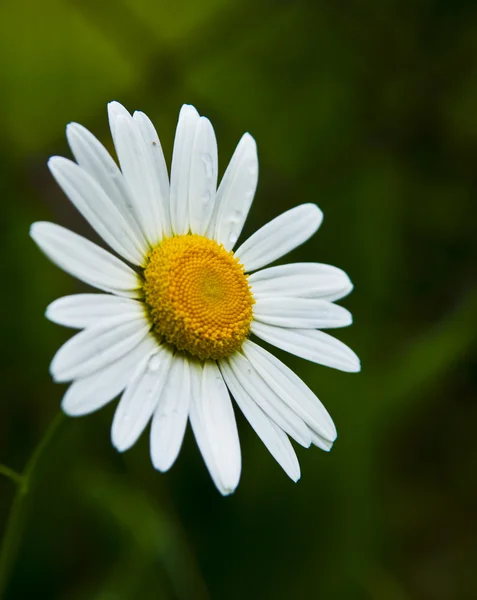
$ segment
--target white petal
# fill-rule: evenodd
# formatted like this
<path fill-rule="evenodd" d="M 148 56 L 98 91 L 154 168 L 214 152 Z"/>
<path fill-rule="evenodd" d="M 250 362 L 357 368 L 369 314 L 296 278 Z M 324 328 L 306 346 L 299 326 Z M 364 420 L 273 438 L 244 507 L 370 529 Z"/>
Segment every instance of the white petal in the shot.
<path fill-rule="evenodd" d="M 275 356 L 260 346 L 247 339 L 242 346 L 243 352 L 268 384 L 305 422 L 312 429 L 328 440 L 332 441 L 336 440 L 336 429 L 332 420 L 326 409 L 309 387 L 289 368 Z"/>
<path fill-rule="evenodd" d="M 30 235 L 45 254 L 58 266 L 67 272 L 88 284 L 103 290 L 124 296 L 135 297 L 139 295 L 137 291 L 141 284 L 139 278 L 135 272 L 119 259 L 90 241 L 56 224 L 45 222 L 36 222 L 31 226 Z"/>
<path fill-rule="evenodd" d="M 243 414 L 269 451 L 291 479 L 296 482 L 300 477 L 300 467 L 294 450 L 287 436 L 282 429 L 273 422 L 252 399 L 242 386 L 235 376 L 229 365 L 224 361 L 220 361 L 219 366 L 228 387 Z"/>
<path fill-rule="evenodd" d="M 118 451 L 122 452 L 130 448 L 137 441 L 150 419 L 159 401 L 161 391 L 165 386 L 173 358 L 171 351 L 164 346 L 157 346 L 149 353 L 137 367 L 135 372 L 120 400 L 114 416 L 111 433 L 112 442 Z"/>
<path fill-rule="evenodd" d="M 100 320 L 123 315 L 130 315 L 133 317 L 139 317 L 145 314 L 145 309 L 143 303 L 131 299 L 119 297 L 113 295 L 99 294 L 77 294 L 60 298 L 54 301 L 47 307 L 45 315 L 51 321 L 64 326 L 81 329 L 92 325 Z"/>
<path fill-rule="evenodd" d="M 231 368 L 236 378 L 249 395 L 272 420 L 287 433 L 300 444 L 305 447 L 309 447 L 311 443 L 310 435 L 307 427 L 303 421 L 272 389 L 255 369 L 252 364 L 246 357 L 239 353 L 235 353 L 227 361 Z"/>
<path fill-rule="evenodd" d="M 201 116 L 197 123 L 193 142 L 190 171 L 189 196 L 189 215 L 191 232 L 200 235 L 205 235 L 213 212 L 217 186 L 218 164 L 217 142 L 213 128 L 209 120 Z"/>
<path fill-rule="evenodd" d="M 278 259 L 305 242 L 317 231 L 323 219 L 323 215 L 320 209 L 314 204 L 303 204 L 285 212 L 262 227 L 243 243 L 235 253 L 247 271 L 253 271 Z"/>
<path fill-rule="evenodd" d="M 288 328 L 321 328 L 319 329 L 341 327 L 350 325 L 352 321 L 351 313 L 346 309 L 325 300 L 318 299 L 283 297 L 263 297 L 259 296 L 255 298 L 256 302 L 253 308 L 254 319 L 272 325 Z"/>
<path fill-rule="evenodd" d="M 109 102 L 107 107 L 108 113 L 109 122 L 111 133 L 115 146 L 117 148 L 116 135 L 116 129 L 117 121 L 120 116 L 127 118 L 132 118 L 131 115 L 127 109 L 117 101 Z"/>
<path fill-rule="evenodd" d="M 241 456 L 240 445 L 235 417 L 229 393 L 215 362 L 207 361 L 203 367 L 197 362 L 191 363 L 192 401 L 190 409 L 190 421 L 198 445 L 206 465 L 216 486 L 223 495 L 231 494 L 237 487 L 241 472 Z"/>
<path fill-rule="evenodd" d="M 140 243 L 126 221 L 112 201 L 90 175 L 74 162 L 62 157 L 52 157 L 48 163 L 52 175 L 76 208 L 110 247 L 133 264 L 139 265 L 144 262 L 144 255 Z"/>
<path fill-rule="evenodd" d="M 151 459 L 155 468 L 163 472 L 167 471 L 174 463 L 180 451 L 186 428 L 191 397 L 191 391 L 189 367 L 189 361 L 185 355 L 178 353 L 173 356 L 172 365 L 161 393 L 152 421 L 150 443 Z"/>
<path fill-rule="evenodd" d="M 351 349 L 340 341 L 321 331 L 304 329 L 288 329 L 277 327 L 254 321 L 251 329 L 253 333 L 265 341 L 295 355 L 320 364 L 348 372 L 358 372 L 360 368 L 360 360 Z"/>
<path fill-rule="evenodd" d="M 165 216 L 161 214 L 160 189 L 151 155 L 137 123 L 130 117 L 119 115 L 115 121 L 115 145 L 122 172 L 134 198 L 134 209 L 137 220 L 148 242 L 152 245 L 158 244 L 162 237 L 162 225 L 167 222 Z"/>
<path fill-rule="evenodd" d="M 213 221 L 215 228 L 212 235 L 218 242 L 222 243 L 227 250 L 231 250 L 235 245 L 244 225 L 254 197 L 258 180 L 258 164 L 257 149 L 255 141 L 247 132 L 241 139 L 228 166 L 218 189 L 216 201 L 216 215 Z"/>
<path fill-rule="evenodd" d="M 137 317 L 127 315 L 103 320 L 73 336 L 57 351 L 50 365 L 50 371 L 55 381 L 63 382 L 87 376 L 96 371 L 117 360 L 136 346 L 147 334 L 150 328 L 150 324 L 143 316 Z"/>
<path fill-rule="evenodd" d="M 335 301 L 349 294 L 353 288 L 351 281 L 345 272 L 333 266 L 316 263 L 292 263 L 264 269 L 256 272 L 249 276 L 249 282 L 252 287 L 254 296 L 264 296 L 268 297 L 276 295 L 290 297 L 319 298 L 331 301 Z"/>
<path fill-rule="evenodd" d="M 67 138 L 72 152 L 78 164 L 95 179 L 114 204 L 133 231 L 143 253 L 147 252 L 148 246 L 136 220 L 131 193 L 117 164 L 106 149 L 93 134 L 80 124 L 70 123 L 67 127 Z"/>
<path fill-rule="evenodd" d="M 187 234 L 190 226 L 189 207 L 190 172 L 192 151 L 196 128 L 199 120 L 199 115 L 194 107 L 189 105 L 183 105 L 180 112 L 174 143 L 171 171 L 170 206 L 171 225 L 173 233 L 177 235 Z"/>
<path fill-rule="evenodd" d="M 334 441 L 331 441 L 321 436 L 317 432 L 310 428 L 311 437 L 312 441 L 312 444 L 327 452 L 331 450 Z"/>
<path fill-rule="evenodd" d="M 190 361 L 191 391 L 191 403 L 189 416 L 192 429 L 198 446 L 206 466 L 216 486 L 222 495 L 226 495 L 230 492 L 221 479 L 221 474 L 216 461 L 216 457 L 213 455 L 205 420 L 202 415 L 204 401 L 202 398 L 202 378 L 203 364 L 197 361 Z"/>
<path fill-rule="evenodd" d="M 147 336 L 132 350 L 114 362 L 86 377 L 74 381 L 67 390 L 62 401 L 62 410 L 70 416 L 80 416 L 88 414 L 101 408 L 120 394 L 128 384 L 138 366 L 153 349 L 158 344 L 152 336 Z"/>
<path fill-rule="evenodd" d="M 158 135 L 154 126 L 149 118 L 142 112 L 136 111 L 133 116 L 134 120 L 138 125 L 150 155 L 159 195 L 157 199 L 161 206 L 162 229 L 165 236 L 171 235 L 169 208 L 170 195 L 169 178 L 163 151 Z"/>

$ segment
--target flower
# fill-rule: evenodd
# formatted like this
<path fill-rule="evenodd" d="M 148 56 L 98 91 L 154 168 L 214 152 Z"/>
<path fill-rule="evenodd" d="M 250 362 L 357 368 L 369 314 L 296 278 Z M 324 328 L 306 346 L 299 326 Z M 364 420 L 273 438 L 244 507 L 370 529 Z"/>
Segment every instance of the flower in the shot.
<path fill-rule="evenodd" d="M 153 464 L 159 471 L 167 471 L 178 457 L 188 420 L 213 481 L 224 496 L 235 491 L 241 474 L 241 451 L 231 396 L 278 463 L 295 482 L 301 470 L 289 437 L 307 448 L 311 443 L 328 451 L 336 438 L 336 429 L 326 409 L 305 383 L 276 357 L 248 338 L 250 334 L 282 349 L 316 363 L 351 372 L 360 371 L 359 359 L 347 346 L 319 329 L 350 325 L 351 313 L 334 303 L 353 289 L 348 276 L 338 268 L 316 263 L 297 263 L 263 268 L 312 237 L 322 223 L 322 213 L 315 204 L 303 204 L 284 213 L 262 227 L 233 252 L 254 197 L 258 178 L 258 162 L 255 140 L 247 133 L 242 136 L 217 190 L 217 144 L 212 124 L 189 104 L 182 107 L 175 136 L 170 183 L 160 140 L 150 120 L 142 111 L 131 114 L 117 101 L 108 105 L 110 127 L 120 167 L 90 131 L 75 122 L 67 126 L 67 138 L 76 162 L 53 156 L 48 164 L 53 176 L 80 213 L 120 258 L 65 228 L 49 222 L 33 223 L 30 236 L 56 265 L 86 283 L 107 293 L 79 294 L 59 298 L 47 307 L 46 316 L 55 323 L 80 330 L 57 351 L 49 369 L 56 382 L 72 382 L 63 397 L 62 408 L 70 416 L 84 415 L 97 410 L 121 394 L 112 425 L 112 443 L 120 452 L 132 447 L 151 420 L 150 449 Z"/>

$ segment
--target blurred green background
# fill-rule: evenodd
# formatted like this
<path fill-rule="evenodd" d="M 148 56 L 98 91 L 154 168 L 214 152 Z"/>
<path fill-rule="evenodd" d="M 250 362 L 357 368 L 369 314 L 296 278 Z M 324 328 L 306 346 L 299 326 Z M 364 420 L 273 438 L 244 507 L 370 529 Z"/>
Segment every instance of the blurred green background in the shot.
<path fill-rule="evenodd" d="M 51 220 L 89 236 L 89 228 L 54 183 L 45 165 L 50 154 L 69 155 L 63 130 L 69 121 L 80 121 L 111 148 L 105 105 L 112 98 L 147 113 L 157 126 L 169 162 L 179 107 L 187 101 L 214 122 L 222 173 L 241 134 L 248 129 L 259 143 L 260 183 L 244 236 L 296 203 L 316 202 L 326 214 L 320 233 L 286 259 L 333 263 L 349 272 L 356 290 L 342 303 L 354 312 L 354 327 L 335 333 L 361 356 L 364 370 L 358 375 L 344 374 L 279 353 L 310 385 L 333 415 L 340 435 L 331 453 L 297 448 L 303 476 L 297 485 L 288 480 L 243 418 L 239 417 L 244 469 L 238 491 L 226 500 L 216 492 L 189 431 L 179 459 L 169 474 L 156 473 L 149 462 L 147 436 L 123 456 L 114 451 L 108 438 L 115 403 L 90 417 L 63 420 L 38 462 L 30 487 L 22 540 L 4 597 L 10 600 L 37 598 L 79 600 L 175 599 L 466 600 L 477 599 L 476 366 L 477 317 L 476 246 L 477 192 L 477 4 L 458 0 L 330 0 L 326 1 L 178 0 L 2 0 L 0 4 L 0 144 L 1 357 L 0 462 L 21 471 L 58 411 L 64 387 L 52 384 L 47 367 L 56 349 L 72 333 L 43 319 L 45 306 L 57 297 L 86 289 L 48 262 L 28 237 L 29 224 L 36 220 Z M 0 475 L 0 528 L 4 529 L 15 492 L 14 482 Z"/>

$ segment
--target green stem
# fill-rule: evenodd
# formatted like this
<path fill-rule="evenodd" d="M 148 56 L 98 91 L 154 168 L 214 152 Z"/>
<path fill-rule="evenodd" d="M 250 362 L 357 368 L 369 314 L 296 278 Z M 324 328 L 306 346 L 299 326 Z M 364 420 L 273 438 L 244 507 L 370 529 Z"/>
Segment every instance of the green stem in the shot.
<path fill-rule="evenodd" d="M 63 418 L 61 413 L 57 415 L 36 447 L 21 475 L 7 468 L 3 467 L 1 471 L 3 474 L 8 476 L 17 483 L 17 488 L 8 519 L 0 551 L 0 599 L 4 594 L 12 568 L 14 564 L 19 548 L 27 511 L 28 500 L 34 473 L 40 458 Z"/>
<path fill-rule="evenodd" d="M 0 475 L 4 475 L 16 484 L 21 485 L 23 482 L 23 476 L 7 466 L 2 464 L 0 464 Z"/>

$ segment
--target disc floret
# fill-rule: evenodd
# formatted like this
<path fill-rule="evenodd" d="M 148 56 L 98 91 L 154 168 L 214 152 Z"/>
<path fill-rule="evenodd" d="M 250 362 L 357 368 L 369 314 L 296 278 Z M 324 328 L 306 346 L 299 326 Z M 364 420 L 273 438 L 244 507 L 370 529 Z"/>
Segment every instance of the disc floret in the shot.
<path fill-rule="evenodd" d="M 253 315 L 252 308 L 254 301 L 243 266 L 233 254 L 215 241 L 200 235 L 182 235 L 165 239 L 149 252 L 145 266 L 143 290 L 154 332 L 158 338 L 200 359 L 219 359 L 229 356 L 239 349 L 249 334 Z"/>

